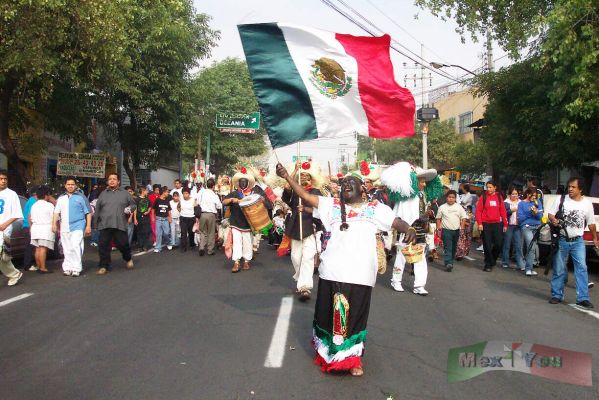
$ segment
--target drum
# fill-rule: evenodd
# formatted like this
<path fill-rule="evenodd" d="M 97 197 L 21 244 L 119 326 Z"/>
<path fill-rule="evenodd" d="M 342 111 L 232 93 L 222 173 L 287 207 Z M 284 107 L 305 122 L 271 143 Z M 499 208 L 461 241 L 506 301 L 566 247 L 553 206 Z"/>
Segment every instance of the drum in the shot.
<path fill-rule="evenodd" d="M 239 205 L 249 224 L 254 232 L 267 233 L 272 226 L 272 223 L 269 217 L 268 212 L 264 204 L 261 196 L 257 194 L 252 194 L 240 200 Z"/>

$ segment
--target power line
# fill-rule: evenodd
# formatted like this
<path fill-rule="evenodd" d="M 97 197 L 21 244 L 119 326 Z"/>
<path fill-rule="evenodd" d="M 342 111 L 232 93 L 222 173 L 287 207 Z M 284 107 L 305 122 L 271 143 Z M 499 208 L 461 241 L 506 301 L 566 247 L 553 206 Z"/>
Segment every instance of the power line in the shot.
<path fill-rule="evenodd" d="M 411 38 L 415 41 L 420 44 L 425 48 L 430 51 L 430 53 L 436 56 L 440 61 L 444 61 L 447 64 L 451 64 L 451 62 L 447 62 L 444 58 L 427 46 L 426 46 L 421 42 L 413 35 L 406 29 L 404 28 L 376 5 L 370 0 L 366 1 L 384 17 L 390 21 L 391 23 L 404 32 Z"/>
<path fill-rule="evenodd" d="M 328 0 L 321 0 L 324 4 L 328 6 L 348 20 L 372 36 L 377 36 L 376 34 L 342 10 Z M 397 52 L 407 58 L 419 65 L 445 78 L 456 82 L 461 83 L 460 81 L 448 75 L 446 75 L 437 70 L 432 68 L 429 66 L 418 61 L 407 54 L 403 52 L 394 46 L 392 44 L 390 47 Z"/>
<path fill-rule="evenodd" d="M 384 32 L 379 27 L 355 9 L 348 4 L 343 0 L 336 0 L 369 25 L 380 32 Z M 417 58 L 423 62 L 417 64 L 428 67 L 429 63 L 421 56 L 414 52 L 410 49 L 404 45 L 394 39 L 392 39 L 394 43 L 403 48 L 408 52 Z M 436 71 L 436 73 L 448 79 L 455 79 L 447 73 L 443 71 Z M 434 70 L 429 67 L 429 69 Z"/>

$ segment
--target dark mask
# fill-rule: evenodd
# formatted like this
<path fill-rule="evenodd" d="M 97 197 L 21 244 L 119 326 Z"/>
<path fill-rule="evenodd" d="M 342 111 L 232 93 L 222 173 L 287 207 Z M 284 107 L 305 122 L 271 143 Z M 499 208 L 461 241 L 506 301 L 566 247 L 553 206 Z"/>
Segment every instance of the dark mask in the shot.
<path fill-rule="evenodd" d="M 241 178 L 239 181 L 239 187 L 241 190 L 245 190 L 248 186 L 249 183 L 247 179 L 245 178 Z"/>

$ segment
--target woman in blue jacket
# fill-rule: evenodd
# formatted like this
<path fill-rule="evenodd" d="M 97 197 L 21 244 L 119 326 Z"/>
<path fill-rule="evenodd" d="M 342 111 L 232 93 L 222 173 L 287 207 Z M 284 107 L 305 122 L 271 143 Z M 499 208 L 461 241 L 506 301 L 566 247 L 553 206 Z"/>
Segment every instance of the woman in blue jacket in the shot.
<path fill-rule="evenodd" d="M 535 190 L 531 189 L 527 189 L 523 194 L 524 198 L 518 205 L 518 219 L 523 235 L 526 252 L 525 274 L 528 276 L 533 276 L 538 274 L 533 270 L 534 252 L 531 246 L 535 234 L 541 225 L 541 220 L 543 213 L 542 203 L 538 202 L 536 198 L 537 195 Z"/>

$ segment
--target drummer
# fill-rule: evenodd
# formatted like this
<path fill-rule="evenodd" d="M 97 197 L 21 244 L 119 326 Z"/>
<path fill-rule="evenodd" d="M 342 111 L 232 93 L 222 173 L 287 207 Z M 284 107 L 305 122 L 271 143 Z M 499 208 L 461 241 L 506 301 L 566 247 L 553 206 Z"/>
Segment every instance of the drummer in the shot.
<path fill-rule="evenodd" d="M 286 225 L 285 234 L 291 238 L 291 257 L 295 272 L 293 278 L 296 282 L 296 292 L 300 301 L 306 301 L 310 299 L 313 282 L 313 276 L 317 251 L 317 242 L 315 232 L 323 227 L 319 219 L 313 218 L 313 207 L 303 206 L 299 197 L 288 185 L 283 192 L 282 199 L 291 209 L 292 213 Z M 318 167 L 312 162 L 297 162 L 291 179 L 298 180 L 297 174 L 300 174 L 299 180 L 303 189 L 310 194 L 317 196 L 322 196 L 321 188 L 323 180 Z M 301 229 L 300 226 L 300 214 L 301 216 Z"/>
<path fill-rule="evenodd" d="M 236 273 L 242 270 L 250 270 L 250 262 L 253 258 L 252 235 L 250 225 L 242 211 L 239 205 L 240 201 L 245 197 L 254 194 L 261 195 L 266 205 L 270 203 L 261 188 L 255 186 L 255 179 L 252 174 L 248 172 L 247 168 L 241 167 L 237 173 L 232 177 L 233 190 L 223 199 L 223 206 L 230 206 L 230 216 L 229 220 L 232 239 L 232 254 L 233 266 L 231 272 Z M 240 263 L 242 258 L 244 259 L 243 268 Z"/>

